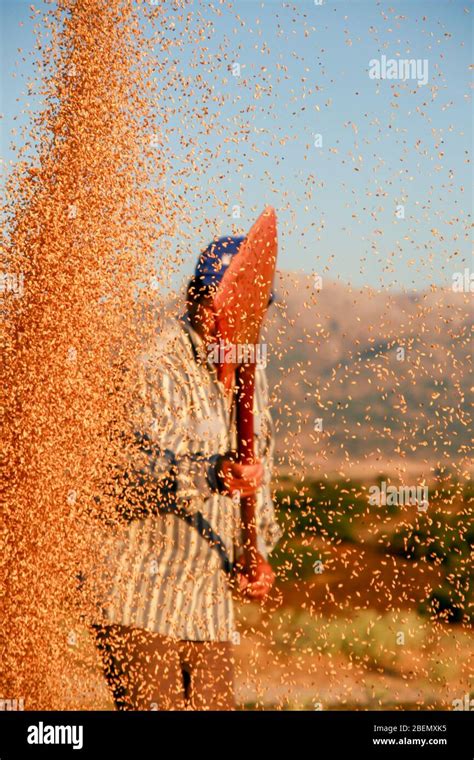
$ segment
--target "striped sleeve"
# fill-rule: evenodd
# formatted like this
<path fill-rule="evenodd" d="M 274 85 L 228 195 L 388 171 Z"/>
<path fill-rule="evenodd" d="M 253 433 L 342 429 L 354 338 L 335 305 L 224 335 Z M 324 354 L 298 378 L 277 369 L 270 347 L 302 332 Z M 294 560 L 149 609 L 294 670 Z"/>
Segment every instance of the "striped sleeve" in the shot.
<path fill-rule="evenodd" d="M 131 461 L 132 480 L 142 486 L 144 482 L 161 500 L 165 497 L 177 502 L 186 502 L 196 497 L 207 498 L 212 495 L 210 476 L 214 461 L 198 453 L 190 453 L 189 436 L 190 401 L 187 397 L 186 389 L 189 384 L 182 370 L 173 360 L 168 351 L 166 355 L 147 357 L 142 361 L 139 370 L 139 400 L 135 417 L 134 434 L 135 444 Z"/>
<path fill-rule="evenodd" d="M 266 558 L 275 547 L 283 534 L 276 518 L 271 489 L 271 482 L 273 470 L 274 454 L 274 431 L 273 422 L 269 408 L 268 387 L 264 368 L 257 367 L 256 374 L 256 412 L 258 416 L 257 454 L 262 460 L 264 468 L 264 480 L 262 488 L 257 492 L 256 503 L 257 538 L 259 552 Z"/>

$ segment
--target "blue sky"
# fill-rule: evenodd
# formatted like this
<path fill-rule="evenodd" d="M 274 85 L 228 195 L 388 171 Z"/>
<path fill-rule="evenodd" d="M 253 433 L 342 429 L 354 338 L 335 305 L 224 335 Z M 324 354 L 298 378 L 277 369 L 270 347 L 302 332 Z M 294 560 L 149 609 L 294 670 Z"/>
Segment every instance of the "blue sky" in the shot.
<path fill-rule="evenodd" d="M 233 224 L 244 233 L 267 202 L 275 206 L 279 216 L 280 268 L 313 272 L 357 286 L 424 289 L 433 284 L 450 285 L 452 274 L 470 265 L 470 245 L 466 229 L 472 202 L 470 160 L 472 129 L 469 64 L 472 60 L 472 8 L 468 1 L 442 0 L 395 2 L 302 2 L 290 3 L 241 0 L 217 14 L 208 3 L 189 2 L 189 9 L 213 20 L 215 33 L 207 44 L 217 63 L 201 73 L 225 100 L 220 117 L 221 131 L 204 136 L 191 114 L 200 107 L 198 88 L 187 104 L 189 119 L 177 112 L 168 146 L 170 162 L 177 168 L 181 159 L 180 132 L 195 140 L 200 151 L 214 154 L 211 164 L 196 178 L 199 190 L 182 188 L 192 218 L 175 246 L 185 249 L 176 278 L 191 272 L 196 253 L 216 234 L 226 234 Z M 2 121 L 1 152 L 6 161 L 15 158 L 9 147 L 11 130 L 25 105 L 37 102 L 22 95 L 32 70 L 30 60 L 24 61 L 16 49 L 33 50 L 34 37 L 28 2 L 0 0 L 2 56 L 1 102 Z M 429 84 L 419 87 L 416 81 L 374 80 L 368 76 L 369 60 L 379 57 L 427 60 Z M 179 66 L 184 76 L 197 77 L 196 54 L 190 46 L 180 55 Z M 228 69 L 230 61 L 241 64 L 240 76 L 234 78 Z M 227 50 L 227 62 L 218 62 L 219 47 Z M 232 219 L 233 206 L 240 206 L 240 219 Z M 405 218 L 396 218 L 396 207 L 402 205 Z M 321 135 L 322 146 L 314 146 L 316 134 Z M 246 23 L 244 29 L 235 19 L 235 13 Z"/>

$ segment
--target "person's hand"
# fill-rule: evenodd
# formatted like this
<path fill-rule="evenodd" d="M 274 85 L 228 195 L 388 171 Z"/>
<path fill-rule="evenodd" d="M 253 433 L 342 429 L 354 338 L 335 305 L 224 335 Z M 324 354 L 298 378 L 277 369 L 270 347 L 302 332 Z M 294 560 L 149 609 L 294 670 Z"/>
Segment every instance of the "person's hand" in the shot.
<path fill-rule="evenodd" d="M 230 453 L 220 457 L 217 461 L 215 467 L 219 489 L 219 492 L 225 495 L 231 496 L 237 491 L 241 497 L 245 497 L 253 495 L 263 483 L 264 471 L 262 462 L 258 460 L 251 464 L 243 464 L 237 462 L 234 454 Z"/>
<path fill-rule="evenodd" d="M 235 567 L 239 591 L 244 596 L 251 599 L 264 599 L 271 589 L 273 585 L 275 578 L 274 572 L 268 562 L 256 551 L 251 560 L 244 555 L 236 562 Z"/>

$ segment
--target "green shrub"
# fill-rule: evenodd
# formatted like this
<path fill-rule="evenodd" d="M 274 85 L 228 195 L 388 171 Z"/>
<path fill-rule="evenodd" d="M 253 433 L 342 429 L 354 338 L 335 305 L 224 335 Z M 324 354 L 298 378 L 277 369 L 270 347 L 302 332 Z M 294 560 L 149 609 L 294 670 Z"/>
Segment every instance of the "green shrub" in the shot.
<path fill-rule="evenodd" d="M 388 551 L 409 560 L 423 560 L 441 565 L 444 571 L 444 578 L 440 586 L 433 590 L 426 600 L 422 602 L 419 608 L 422 614 L 434 616 L 451 623 L 462 622 L 470 622 L 474 621 L 471 560 L 474 541 L 474 527 L 472 514 L 466 511 L 455 514 L 438 513 L 418 515 L 414 526 L 403 525 L 391 538 Z"/>
<path fill-rule="evenodd" d="M 355 541 L 355 521 L 368 511 L 367 497 L 359 484 L 355 482 L 335 481 L 331 482 L 307 480 L 300 484 L 289 486 L 286 482 L 276 492 L 276 499 L 279 518 L 286 532 L 292 535 L 319 535 L 338 540 Z"/>

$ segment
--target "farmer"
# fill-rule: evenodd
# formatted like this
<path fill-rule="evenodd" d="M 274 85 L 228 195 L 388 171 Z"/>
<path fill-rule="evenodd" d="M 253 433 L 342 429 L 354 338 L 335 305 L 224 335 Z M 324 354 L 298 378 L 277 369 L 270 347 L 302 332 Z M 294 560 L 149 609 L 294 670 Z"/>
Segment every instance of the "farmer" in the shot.
<path fill-rule="evenodd" d="M 139 386 L 140 403 L 135 423 L 135 453 L 126 486 L 129 522 L 115 552 L 113 567 L 113 581 L 102 624 L 94 626 L 96 639 L 117 708 L 127 710 L 227 710 L 233 708 L 233 642 L 238 641 L 233 614 L 232 585 L 249 599 L 264 599 L 275 579 L 266 558 L 280 536 L 271 498 L 272 432 L 264 368 L 257 365 L 255 400 L 255 463 L 242 465 L 236 461 L 235 423 L 232 412 L 232 396 L 219 381 L 212 359 L 217 338 L 212 296 L 244 238 L 227 237 L 214 242 L 202 253 L 187 290 L 185 315 L 168 323 L 157 346 L 141 362 Z M 257 554 L 251 569 L 243 558 L 239 498 L 256 494 Z"/>

